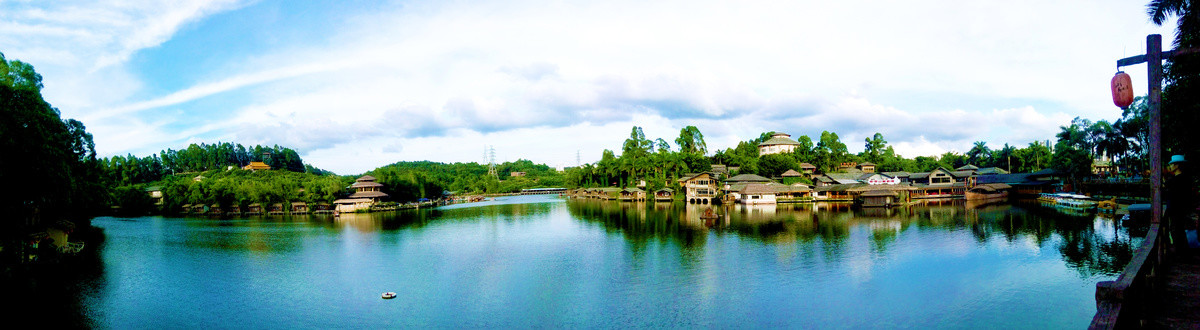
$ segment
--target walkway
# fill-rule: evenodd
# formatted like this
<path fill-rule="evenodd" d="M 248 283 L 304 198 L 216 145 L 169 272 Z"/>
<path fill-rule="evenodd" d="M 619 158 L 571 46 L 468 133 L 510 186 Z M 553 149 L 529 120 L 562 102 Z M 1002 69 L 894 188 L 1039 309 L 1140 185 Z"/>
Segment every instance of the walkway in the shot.
<path fill-rule="evenodd" d="M 1154 307 L 1149 308 L 1148 314 L 1150 320 L 1148 328 L 1177 329 L 1200 329 L 1200 250 L 1187 256 L 1173 256 L 1170 264 L 1165 272 L 1162 285 L 1153 299 L 1149 304 Z"/>

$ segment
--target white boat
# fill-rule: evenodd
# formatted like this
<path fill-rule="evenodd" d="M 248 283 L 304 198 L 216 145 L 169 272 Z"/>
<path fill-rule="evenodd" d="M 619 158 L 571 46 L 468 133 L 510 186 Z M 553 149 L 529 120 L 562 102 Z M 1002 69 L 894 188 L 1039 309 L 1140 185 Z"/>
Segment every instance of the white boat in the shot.
<path fill-rule="evenodd" d="M 381 295 L 382 299 L 392 299 L 396 297 L 396 293 L 394 292 L 386 292 Z"/>
<path fill-rule="evenodd" d="M 1093 210 L 1097 207 L 1097 202 L 1088 196 L 1076 194 L 1064 193 L 1044 193 L 1039 196 L 1038 200 L 1045 204 L 1052 206 L 1075 210 L 1081 210 L 1088 211 Z"/>

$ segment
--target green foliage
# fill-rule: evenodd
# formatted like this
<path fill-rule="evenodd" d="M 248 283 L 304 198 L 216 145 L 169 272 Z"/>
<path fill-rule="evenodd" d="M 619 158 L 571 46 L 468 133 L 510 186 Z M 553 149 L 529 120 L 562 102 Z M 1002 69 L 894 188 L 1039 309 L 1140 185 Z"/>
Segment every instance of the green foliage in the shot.
<path fill-rule="evenodd" d="M 243 167 L 253 161 L 264 162 L 274 170 L 282 170 L 322 175 L 331 173 L 303 163 L 297 152 L 292 149 L 278 146 L 267 147 L 258 145 L 248 148 L 240 144 L 221 142 L 213 144 L 192 144 L 181 150 L 168 149 L 156 154 L 140 158 L 132 155 L 110 157 L 101 161 L 107 180 L 116 185 L 126 185 L 156 181 L 170 174 L 193 172 Z"/>
<path fill-rule="evenodd" d="M 29 64 L 16 60 L 8 61 L 0 53 L 0 155 L 0 181 L 7 186 L 0 195 L 0 214 L 5 215 L 0 230 L 6 235 L 22 235 L 25 231 L 61 220 L 77 220 L 86 218 L 104 208 L 105 187 L 100 182 L 100 172 L 91 136 L 81 122 L 71 119 L 62 119 L 58 110 L 50 106 L 41 96 L 41 77 Z"/>
<path fill-rule="evenodd" d="M 284 171 L 247 171 L 236 169 L 232 170 L 213 170 L 197 173 L 169 175 L 160 181 L 152 183 L 162 189 L 164 201 L 163 210 L 170 213 L 180 212 L 184 204 L 195 204 L 231 206 L 235 205 L 244 206 L 254 203 L 260 203 L 266 209 L 269 205 L 277 203 L 288 204 L 292 202 L 319 203 L 328 203 L 345 196 L 352 192 L 345 188 L 352 183 L 355 178 Z M 113 200 L 124 209 L 131 207 L 123 194 L 116 193 Z M 114 190 L 120 192 L 125 189 L 135 189 L 140 192 L 145 185 L 122 186 Z"/>
<path fill-rule="evenodd" d="M 776 177 L 789 170 L 799 170 L 798 164 L 794 158 L 788 154 L 767 154 L 769 155 L 764 155 L 759 158 L 757 174 L 766 178 Z"/>

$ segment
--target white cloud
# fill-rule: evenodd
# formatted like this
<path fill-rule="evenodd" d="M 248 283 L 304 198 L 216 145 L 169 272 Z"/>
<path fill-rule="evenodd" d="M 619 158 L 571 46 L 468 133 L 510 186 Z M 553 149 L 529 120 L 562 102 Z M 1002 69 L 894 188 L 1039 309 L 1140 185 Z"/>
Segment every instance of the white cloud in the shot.
<path fill-rule="evenodd" d="M 133 119 L 134 129 L 95 128 L 97 132 L 141 132 L 142 141 L 125 134 L 96 138 L 108 152 L 161 149 L 188 141 L 220 138 L 297 147 L 316 166 L 352 174 L 400 160 L 471 161 L 485 144 L 539 162 L 573 164 L 576 149 L 584 162 L 595 161 L 603 148 L 617 149 L 632 125 L 642 126 L 649 136 L 672 141 L 682 126 L 697 125 L 708 138 L 710 151 L 726 148 L 770 130 L 817 136 L 824 130 L 837 132 L 852 150 L 861 148 L 863 138 L 880 131 L 900 153 L 910 157 L 964 149 L 977 140 L 1018 145 L 1051 137 L 1057 126 L 1075 116 L 1114 118 L 1105 87 L 1116 59 L 1136 53 L 1147 33 L 1171 30 L 1147 25 L 1141 4 L 1115 1 L 980 3 L 944 1 L 881 3 L 794 1 L 731 2 L 717 1 L 606 1 L 409 2 L 381 8 L 331 27 L 331 36 L 229 61 L 207 80 L 153 97 L 136 94 L 141 82 L 118 69 L 131 54 L 160 45 L 183 26 L 240 5 L 232 2 L 192 2 L 179 6 L 155 3 L 145 6 L 98 5 L 85 10 L 28 10 L 11 27 L 23 34 L 53 35 L 53 43 L 27 45 L 20 52 L 46 58 L 52 65 L 114 74 L 112 84 L 98 84 L 104 77 L 67 70 L 47 83 L 50 95 L 99 124 L 112 125 L 113 118 L 144 117 L 207 99 L 234 111 L 182 130 L 164 129 L 182 123 Z M 938 100 L 940 105 L 914 109 L 903 97 L 908 92 L 964 98 Z M 53 51 L 60 45 L 78 40 L 82 52 Z"/>

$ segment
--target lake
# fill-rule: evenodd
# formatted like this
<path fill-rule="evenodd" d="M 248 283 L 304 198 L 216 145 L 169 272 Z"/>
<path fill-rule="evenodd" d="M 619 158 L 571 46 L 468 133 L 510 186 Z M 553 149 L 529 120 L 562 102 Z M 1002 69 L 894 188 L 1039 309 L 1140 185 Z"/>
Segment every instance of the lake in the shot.
<path fill-rule="evenodd" d="M 563 199 L 551 196 L 517 196 L 435 209 L 331 216 L 259 217 L 226 219 L 153 217 L 93 219 L 105 236 L 95 274 L 79 280 L 77 301 L 65 305 L 92 326 L 110 328 L 185 327 L 189 328 L 502 327 L 688 327 L 753 328 L 765 327 L 872 328 L 1083 328 L 1095 313 L 1095 282 L 1114 279 L 1141 240 L 1107 218 L 1063 214 L 1034 205 L 965 205 L 961 200 L 895 209 L 856 209 L 836 204 L 714 207 L 717 219 L 701 218 L 708 206 Z M 385 301 L 379 294 L 392 291 L 399 297 Z"/>

